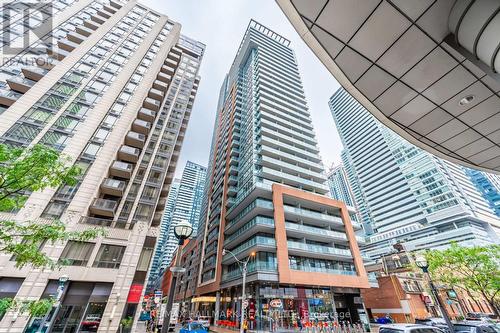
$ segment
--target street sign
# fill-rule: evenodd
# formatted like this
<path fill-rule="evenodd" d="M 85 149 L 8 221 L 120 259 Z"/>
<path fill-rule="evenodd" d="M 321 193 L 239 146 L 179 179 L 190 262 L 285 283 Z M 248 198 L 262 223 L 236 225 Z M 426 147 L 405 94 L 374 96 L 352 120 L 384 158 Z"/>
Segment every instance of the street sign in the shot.
<path fill-rule="evenodd" d="M 173 303 L 170 315 L 170 325 L 175 324 L 177 323 L 179 311 L 180 305 L 179 303 Z"/>
<path fill-rule="evenodd" d="M 162 294 L 162 290 L 155 290 L 154 295 L 154 303 L 158 304 L 160 303 L 163 296 Z"/>
<path fill-rule="evenodd" d="M 167 306 L 167 304 L 163 303 L 165 304 L 161 304 L 160 310 L 160 314 L 158 318 L 159 318 L 158 323 L 158 325 L 163 325 L 163 321 L 165 314 Z"/>

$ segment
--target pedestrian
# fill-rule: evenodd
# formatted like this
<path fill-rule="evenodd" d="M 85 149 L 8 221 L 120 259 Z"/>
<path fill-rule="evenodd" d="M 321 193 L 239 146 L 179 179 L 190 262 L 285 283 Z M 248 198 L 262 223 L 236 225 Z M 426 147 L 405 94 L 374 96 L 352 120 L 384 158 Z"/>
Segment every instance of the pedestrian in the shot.
<path fill-rule="evenodd" d="M 298 327 L 300 332 L 302 331 L 303 327 L 301 318 L 298 318 L 297 321 L 297 325 Z"/>
<path fill-rule="evenodd" d="M 246 333 L 248 329 L 248 321 L 245 319 L 243 322 L 243 332 Z"/>

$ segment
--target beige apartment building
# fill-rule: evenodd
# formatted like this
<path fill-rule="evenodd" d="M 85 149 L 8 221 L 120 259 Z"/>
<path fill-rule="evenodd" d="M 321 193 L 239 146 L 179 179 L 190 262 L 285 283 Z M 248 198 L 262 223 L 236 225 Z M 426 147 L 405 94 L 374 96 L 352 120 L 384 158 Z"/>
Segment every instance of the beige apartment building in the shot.
<path fill-rule="evenodd" d="M 42 245 L 41 250 L 56 259 L 64 259 L 71 264 L 58 270 L 17 269 L 9 256 L 0 254 L 0 297 L 14 297 L 19 300 L 29 300 L 55 296 L 60 277 L 67 276 L 59 306 L 47 317 L 48 332 L 117 332 L 122 318 L 139 316 L 137 309 L 141 298 L 167 197 L 191 113 L 199 81 L 198 71 L 204 52 L 204 45 L 180 34 L 181 25 L 135 1 L 106 0 L 55 0 L 27 10 L 20 2 L 2 2 L 4 31 L 4 41 L 0 44 L 2 57 L 0 68 L 0 143 L 25 147 L 41 143 L 56 149 L 82 168 L 83 173 L 77 185 L 44 190 L 31 195 L 23 208 L 16 212 L 2 214 L 0 218 L 21 221 L 29 220 L 46 223 L 58 218 L 72 230 L 104 227 L 107 235 L 86 243 L 68 242 Z M 0 320 L 0 332 L 36 331 L 42 320 L 10 310 Z"/>

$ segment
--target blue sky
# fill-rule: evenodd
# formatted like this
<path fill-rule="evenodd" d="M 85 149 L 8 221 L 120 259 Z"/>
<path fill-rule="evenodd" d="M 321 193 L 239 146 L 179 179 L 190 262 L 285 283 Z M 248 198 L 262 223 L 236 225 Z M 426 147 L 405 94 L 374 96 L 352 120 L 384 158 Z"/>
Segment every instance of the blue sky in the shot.
<path fill-rule="evenodd" d="M 187 160 L 207 166 L 211 137 L 219 90 L 225 75 L 230 67 L 246 28 L 251 18 L 289 39 L 297 57 L 306 95 L 324 164 L 327 168 L 333 163 L 339 163 L 342 146 L 327 104 L 329 98 L 339 86 L 335 79 L 309 49 L 283 14 L 274 0 L 140 0 L 140 2 L 168 16 L 173 20 L 182 24 L 182 33 L 206 44 L 206 51 L 200 72 L 201 82 L 188 128 L 176 174 L 180 175 Z"/>

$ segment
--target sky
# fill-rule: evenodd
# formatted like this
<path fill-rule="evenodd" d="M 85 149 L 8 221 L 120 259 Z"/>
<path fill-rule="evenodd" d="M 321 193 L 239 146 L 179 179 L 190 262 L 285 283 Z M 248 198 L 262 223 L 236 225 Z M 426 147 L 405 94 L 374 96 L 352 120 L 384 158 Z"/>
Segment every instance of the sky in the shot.
<path fill-rule="evenodd" d="M 216 111 L 219 90 L 225 76 L 229 70 L 249 22 L 252 18 L 267 27 L 291 41 L 291 48 L 295 51 L 308 105 L 310 110 L 322 159 L 327 170 L 333 163 L 340 163 L 341 142 L 328 106 L 328 99 L 340 86 L 329 72 L 301 39 L 274 0 L 140 0 L 141 3 L 166 15 L 182 25 L 181 33 L 204 43 L 206 48 L 200 71 L 201 79 L 175 176 L 180 177 L 187 160 L 206 166 L 208 161 L 212 132 Z"/>

